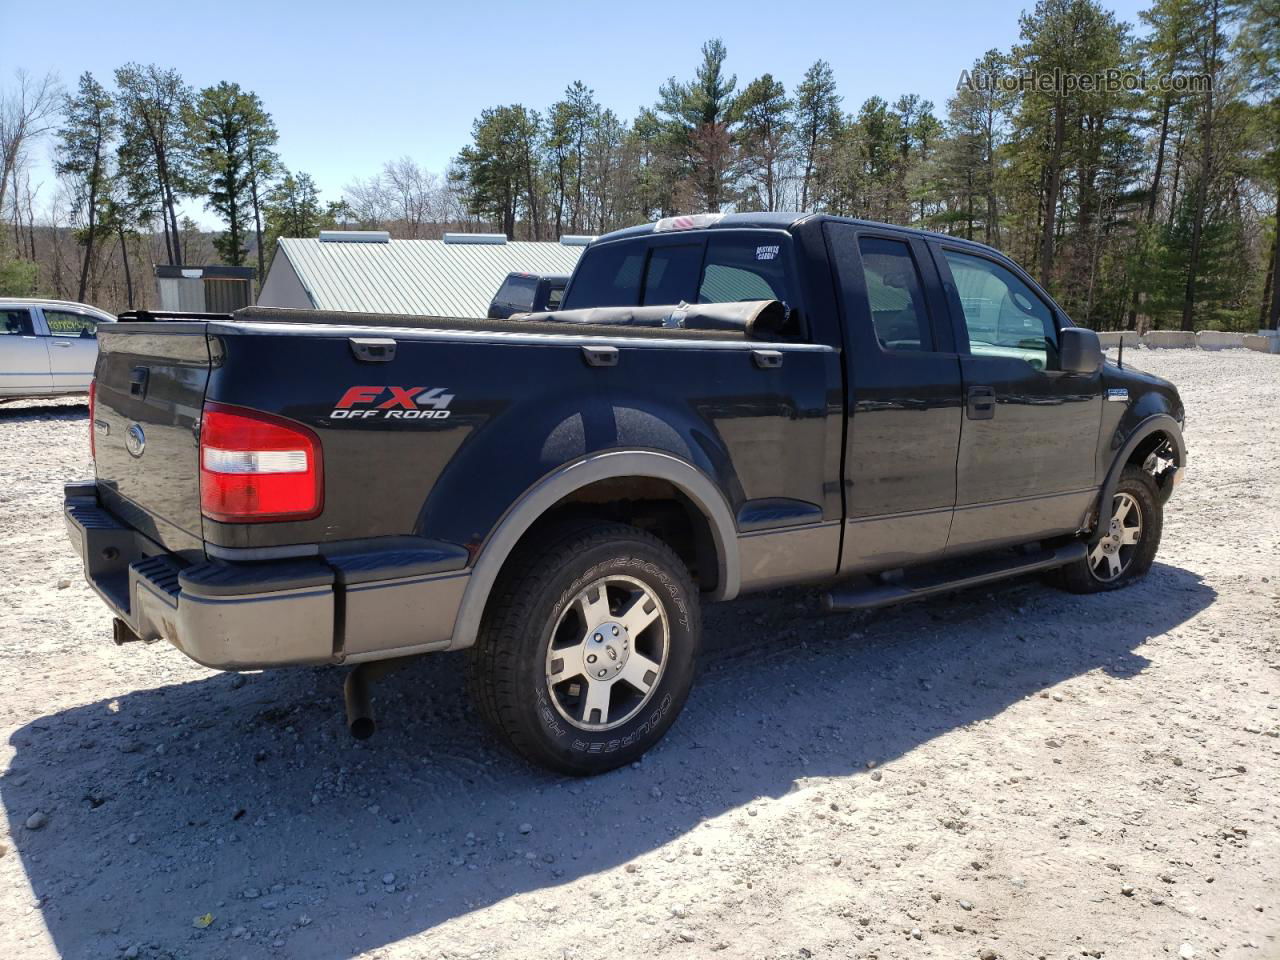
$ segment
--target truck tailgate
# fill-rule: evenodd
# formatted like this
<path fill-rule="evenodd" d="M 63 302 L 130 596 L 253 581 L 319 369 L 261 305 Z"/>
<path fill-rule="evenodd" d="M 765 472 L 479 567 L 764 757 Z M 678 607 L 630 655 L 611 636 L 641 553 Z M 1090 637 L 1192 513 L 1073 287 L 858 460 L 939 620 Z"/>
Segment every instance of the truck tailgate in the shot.
<path fill-rule="evenodd" d="M 203 552 L 198 460 L 198 429 L 211 363 L 205 323 L 122 323 L 103 326 L 99 333 L 93 430 L 98 490 L 104 506 L 168 550 L 194 558 Z"/>

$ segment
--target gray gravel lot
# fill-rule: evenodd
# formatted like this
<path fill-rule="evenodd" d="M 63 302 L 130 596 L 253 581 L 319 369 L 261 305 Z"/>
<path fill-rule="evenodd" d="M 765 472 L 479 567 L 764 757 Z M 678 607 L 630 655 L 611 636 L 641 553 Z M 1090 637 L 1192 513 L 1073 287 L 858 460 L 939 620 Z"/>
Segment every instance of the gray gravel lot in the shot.
<path fill-rule="evenodd" d="M 1114 594 L 1083 599 L 1029 580 L 867 615 L 822 617 L 813 591 L 785 591 L 708 609 L 703 675 L 681 720 L 643 763 L 590 781 L 566 780 L 529 768 L 493 745 L 465 700 L 458 656 L 430 657 L 378 686 L 379 735 L 359 744 L 344 732 L 337 671 L 304 669 L 238 676 L 204 670 L 164 644 L 113 647 L 105 609 L 83 582 L 60 520 L 61 481 L 88 476 L 86 407 L 74 402 L 0 406 L 0 945 L 0 958 L 678 957 L 1038 958 L 1280 957 L 1280 358 L 1245 352 L 1125 351 L 1128 362 L 1178 382 L 1188 408 L 1189 477 L 1168 506 L 1162 550 L 1147 581 Z"/>

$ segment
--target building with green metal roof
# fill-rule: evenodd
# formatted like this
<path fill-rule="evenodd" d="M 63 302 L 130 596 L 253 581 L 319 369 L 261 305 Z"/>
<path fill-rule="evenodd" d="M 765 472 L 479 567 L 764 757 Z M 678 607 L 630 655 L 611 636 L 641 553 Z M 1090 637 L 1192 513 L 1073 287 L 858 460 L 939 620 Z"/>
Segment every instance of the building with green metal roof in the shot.
<path fill-rule="evenodd" d="M 422 316 L 485 317 L 492 298 L 509 273 L 570 274 L 591 237 L 564 237 L 558 242 L 509 241 L 501 234 L 446 234 L 441 240 L 397 240 L 384 231 L 323 231 L 318 238 L 282 238 L 256 302 L 262 306 Z"/>

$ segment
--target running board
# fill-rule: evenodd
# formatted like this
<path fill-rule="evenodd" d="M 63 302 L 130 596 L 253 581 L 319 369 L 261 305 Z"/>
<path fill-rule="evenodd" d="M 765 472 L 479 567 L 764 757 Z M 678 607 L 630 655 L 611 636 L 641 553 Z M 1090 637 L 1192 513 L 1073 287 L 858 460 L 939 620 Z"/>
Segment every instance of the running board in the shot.
<path fill-rule="evenodd" d="M 884 606 L 985 584 L 1025 574 L 1054 569 L 1084 559 L 1087 555 L 1087 545 L 1077 541 L 1056 548 L 1041 550 L 1026 554 L 1008 556 L 965 558 L 960 576 L 947 576 L 945 571 L 909 570 L 896 582 L 872 581 L 864 586 L 851 586 L 833 590 L 824 596 L 823 606 L 829 612 L 847 612 Z"/>

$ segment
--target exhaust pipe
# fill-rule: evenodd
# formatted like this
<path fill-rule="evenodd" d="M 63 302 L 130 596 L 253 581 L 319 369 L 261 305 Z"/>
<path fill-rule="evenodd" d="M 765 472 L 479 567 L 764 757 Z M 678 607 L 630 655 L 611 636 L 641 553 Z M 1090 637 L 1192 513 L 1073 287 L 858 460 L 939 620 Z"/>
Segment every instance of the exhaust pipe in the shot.
<path fill-rule="evenodd" d="M 344 680 L 344 696 L 348 728 L 354 739 L 363 740 L 372 736 L 376 729 L 369 694 L 368 664 L 363 663 L 354 667 Z"/>

